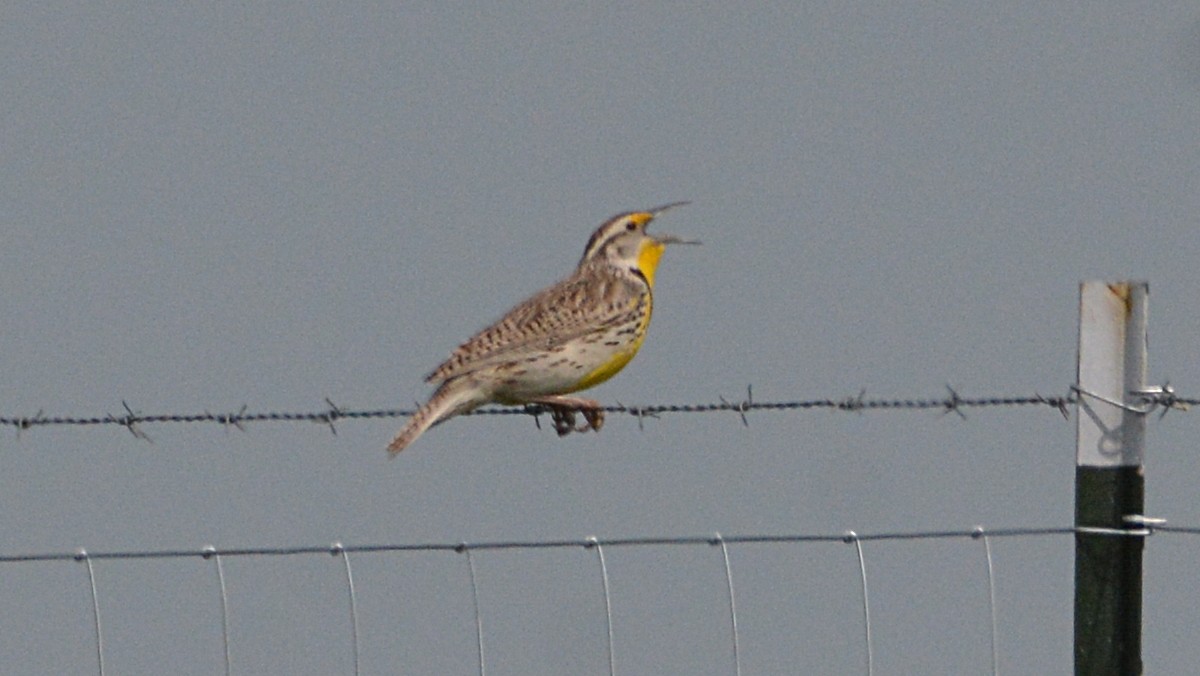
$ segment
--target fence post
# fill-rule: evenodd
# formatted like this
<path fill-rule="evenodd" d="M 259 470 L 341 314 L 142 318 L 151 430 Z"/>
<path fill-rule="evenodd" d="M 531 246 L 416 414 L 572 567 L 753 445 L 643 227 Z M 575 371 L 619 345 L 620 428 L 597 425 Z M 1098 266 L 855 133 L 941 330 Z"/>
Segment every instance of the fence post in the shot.
<path fill-rule="evenodd" d="M 1080 285 L 1079 349 L 1077 371 L 1077 441 L 1075 535 L 1074 661 L 1076 674 L 1090 676 L 1141 674 L 1142 572 L 1143 537 L 1119 532 L 1141 530 L 1141 524 L 1131 524 L 1123 517 L 1144 514 L 1144 478 L 1143 463 L 1145 414 L 1138 411 L 1145 404 L 1130 393 L 1144 389 L 1146 370 L 1147 282 L 1108 283 L 1088 280 Z"/>

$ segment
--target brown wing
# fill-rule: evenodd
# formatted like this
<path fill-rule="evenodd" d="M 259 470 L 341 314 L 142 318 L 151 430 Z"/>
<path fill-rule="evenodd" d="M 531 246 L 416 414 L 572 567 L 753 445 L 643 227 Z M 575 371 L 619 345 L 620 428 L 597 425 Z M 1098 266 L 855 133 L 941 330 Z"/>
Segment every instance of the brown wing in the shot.
<path fill-rule="evenodd" d="M 621 320 L 637 301 L 637 287 L 630 281 L 608 272 L 593 269 L 585 275 L 575 275 L 541 291 L 512 309 L 503 317 L 462 344 L 425 379 L 430 382 L 440 382 L 462 374 L 500 363 L 539 353 Z"/>

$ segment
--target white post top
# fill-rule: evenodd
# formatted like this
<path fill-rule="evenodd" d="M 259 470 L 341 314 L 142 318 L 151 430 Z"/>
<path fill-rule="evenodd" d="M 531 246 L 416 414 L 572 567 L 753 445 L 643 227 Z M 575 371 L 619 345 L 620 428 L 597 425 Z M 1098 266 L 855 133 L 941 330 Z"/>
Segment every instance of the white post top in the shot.
<path fill-rule="evenodd" d="M 1079 345 L 1077 375 L 1077 466 L 1102 467 L 1137 466 L 1143 465 L 1145 414 L 1136 411 L 1145 404 L 1129 394 L 1145 387 L 1147 348 L 1146 338 L 1148 282 L 1115 282 L 1087 281 L 1080 285 Z"/>

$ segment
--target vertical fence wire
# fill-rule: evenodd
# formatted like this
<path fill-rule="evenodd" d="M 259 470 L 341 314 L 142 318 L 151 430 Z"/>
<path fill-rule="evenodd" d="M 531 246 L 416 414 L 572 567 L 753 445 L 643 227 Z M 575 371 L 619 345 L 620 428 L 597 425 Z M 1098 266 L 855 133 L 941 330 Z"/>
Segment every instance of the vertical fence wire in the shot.
<path fill-rule="evenodd" d="M 738 624 L 734 588 L 728 546 L 718 531 L 714 537 L 714 544 L 718 544 L 721 548 L 723 557 L 729 600 L 730 618 L 732 637 L 734 666 L 736 676 L 741 676 Z"/>
<path fill-rule="evenodd" d="M 467 544 L 368 545 L 348 548 L 338 541 L 329 546 L 232 549 L 221 552 L 211 545 L 195 550 L 132 551 L 124 552 L 90 552 L 82 548 L 73 552 L 41 553 L 0 556 L 0 562 L 63 561 L 73 560 L 86 565 L 90 590 L 97 667 L 101 676 L 105 673 L 105 651 L 95 566 L 97 560 L 159 559 L 201 556 L 215 563 L 221 606 L 221 628 L 226 676 L 231 675 L 230 601 L 222 560 L 225 556 L 267 556 L 324 553 L 342 557 L 349 601 L 354 674 L 361 672 L 361 650 L 357 595 L 349 553 L 376 551 L 453 551 L 467 556 L 480 676 L 486 676 L 486 668 L 479 580 L 473 552 L 478 549 L 547 549 L 563 547 L 595 547 L 600 568 L 605 613 L 609 675 L 615 676 L 615 635 L 610 582 L 604 546 L 720 545 L 725 572 L 735 673 L 740 676 L 740 631 L 729 544 L 784 542 L 837 541 L 854 545 L 859 569 L 867 675 L 874 675 L 873 632 L 863 541 L 868 540 L 920 540 L 967 537 L 982 541 L 986 567 L 990 630 L 991 674 L 999 676 L 999 642 L 997 584 L 991 540 L 998 537 L 1060 535 L 1082 532 L 1080 527 L 1012 528 L 989 531 L 980 525 L 970 530 L 859 534 L 850 529 L 841 535 L 746 535 L 727 538 L 718 532 L 711 536 L 614 539 L 603 545 L 594 535 L 582 540 L 560 540 L 540 542 L 508 541 Z M 1160 527 L 1160 531 L 1200 534 L 1200 527 Z M 1145 532 L 1120 529 L 1103 531 L 1115 535 L 1144 537 Z"/>
<path fill-rule="evenodd" d="M 465 552 L 468 564 L 477 638 L 477 651 L 480 676 L 486 676 L 482 627 L 482 622 L 475 565 L 471 550 L 468 544 L 464 543 L 459 546 L 461 551 Z"/>
<path fill-rule="evenodd" d="M 587 540 L 597 551 L 600 566 L 602 587 L 604 600 L 607 630 L 607 652 L 609 672 L 610 676 L 615 676 L 614 634 L 611 599 L 608 573 L 602 545 L 594 535 Z"/>
<path fill-rule="evenodd" d="M 998 629 L 996 595 L 994 569 L 989 537 L 982 526 L 978 526 L 975 530 L 976 537 L 982 539 L 986 561 L 989 598 L 990 621 L 991 627 L 991 650 L 992 672 L 993 676 L 998 676 L 999 672 L 998 665 Z"/>
<path fill-rule="evenodd" d="M 360 643 L 359 638 L 356 593 L 349 556 L 342 543 L 338 541 L 331 546 L 331 555 L 340 556 L 343 562 L 346 575 L 349 603 L 352 642 L 354 674 L 358 676 L 360 672 Z"/>
<path fill-rule="evenodd" d="M 844 541 L 848 543 L 852 543 L 856 546 L 857 558 L 860 570 L 863 607 L 864 629 L 866 648 L 866 663 L 868 676 L 873 676 L 873 650 L 866 566 L 861 540 L 855 531 L 848 531 L 845 536 Z"/>
<path fill-rule="evenodd" d="M 91 559 L 86 549 L 80 548 L 75 557 L 77 561 L 85 562 L 88 575 L 92 604 L 92 612 L 94 631 L 96 642 L 96 652 L 99 676 L 105 676 L 104 662 L 103 637 L 102 633 L 97 588 L 93 564 Z"/>
<path fill-rule="evenodd" d="M 208 545 L 203 548 L 203 558 L 214 558 L 219 588 L 221 607 L 221 626 L 224 657 L 224 668 L 226 676 L 231 676 L 231 658 L 229 634 L 229 619 L 227 590 L 221 557 L 214 546 Z"/>

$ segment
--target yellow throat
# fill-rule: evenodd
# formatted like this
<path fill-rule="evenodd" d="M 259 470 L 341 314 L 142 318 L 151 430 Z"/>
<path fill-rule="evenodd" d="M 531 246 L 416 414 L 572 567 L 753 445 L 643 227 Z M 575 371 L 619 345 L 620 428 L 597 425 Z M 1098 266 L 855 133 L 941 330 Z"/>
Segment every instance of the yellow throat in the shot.
<path fill-rule="evenodd" d="M 665 249 L 665 245 L 647 237 L 642 243 L 637 260 L 637 265 L 639 269 L 645 277 L 647 282 L 651 288 L 653 288 L 656 269 L 663 253 Z"/>
<path fill-rule="evenodd" d="M 574 386 L 573 391 L 590 388 L 609 379 L 624 368 L 636 354 L 642 345 L 652 314 L 652 298 L 647 296 L 645 313 L 636 333 L 635 339 L 626 349 L 614 354 L 613 358 L 585 376 Z M 655 273 L 666 245 L 648 237 L 641 244 L 637 259 L 637 267 L 644 276 L 649 286 L 653 289 Z"/>

